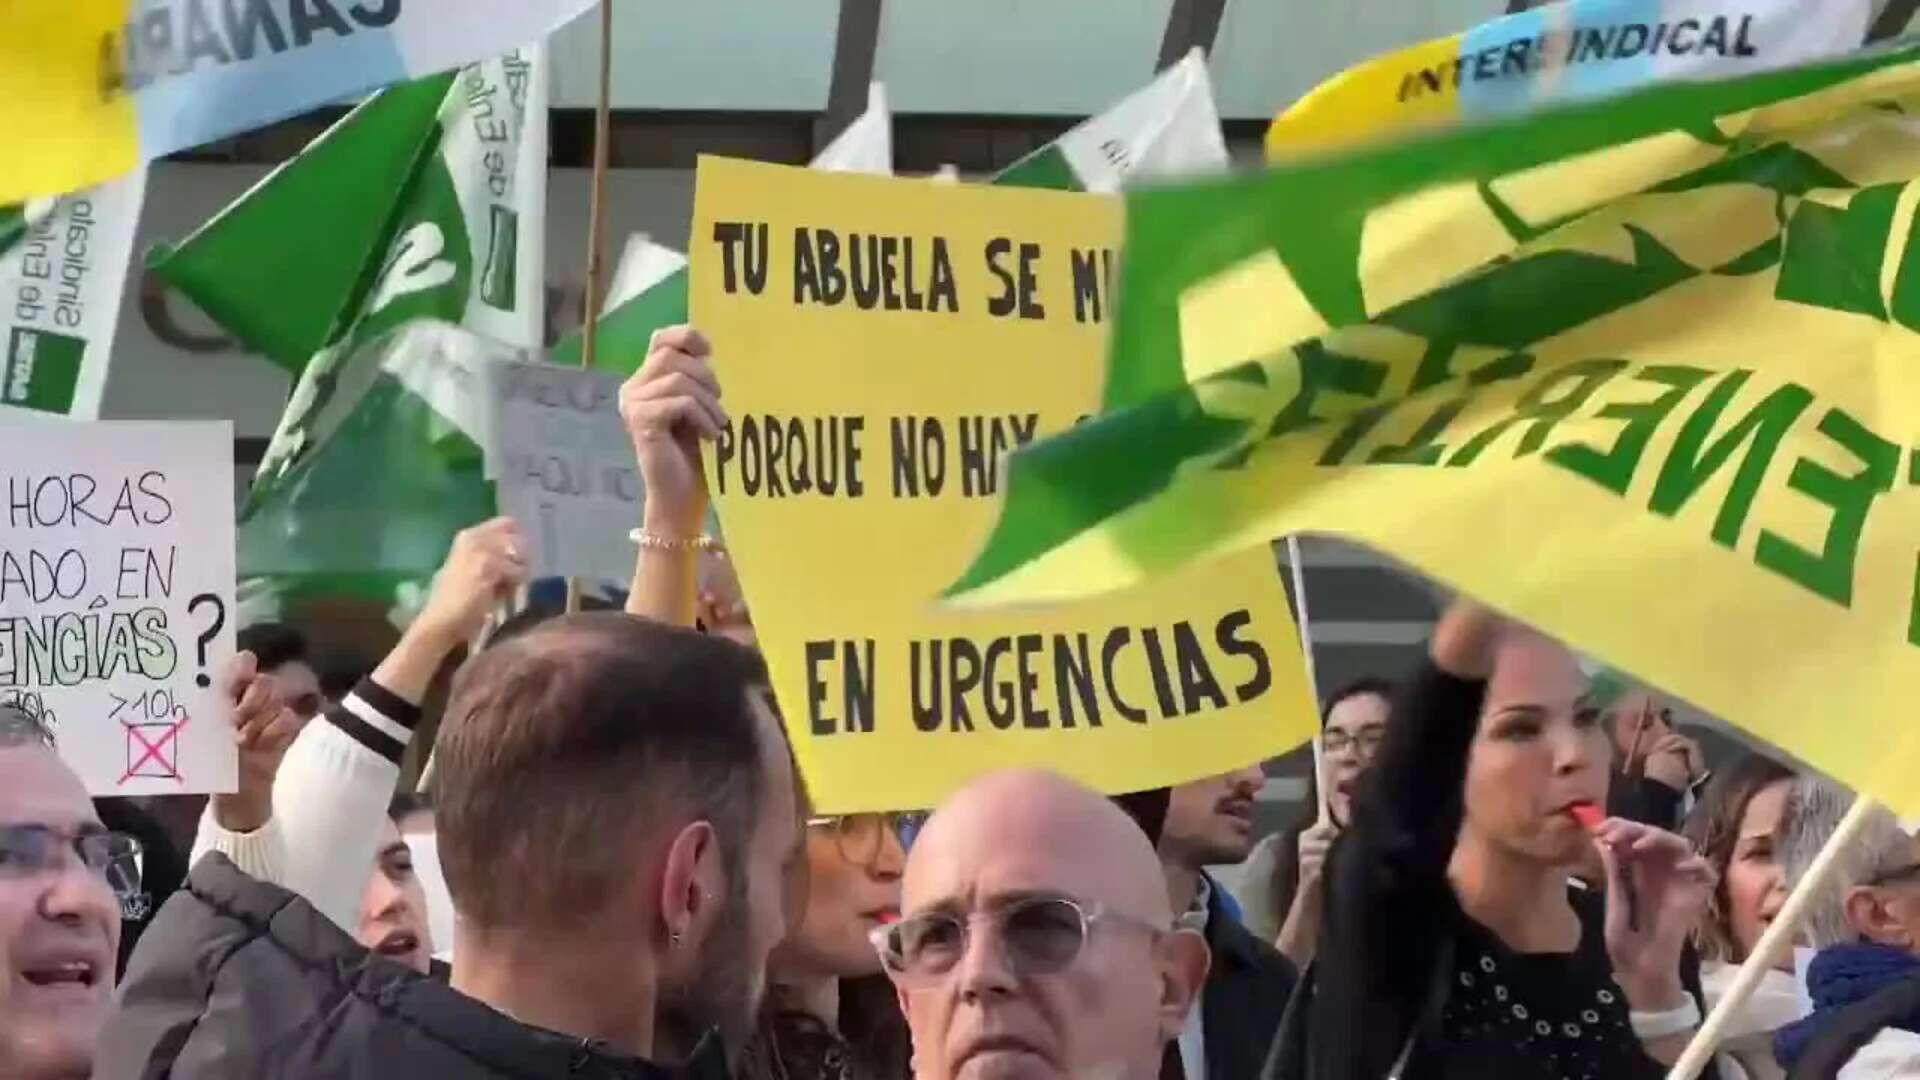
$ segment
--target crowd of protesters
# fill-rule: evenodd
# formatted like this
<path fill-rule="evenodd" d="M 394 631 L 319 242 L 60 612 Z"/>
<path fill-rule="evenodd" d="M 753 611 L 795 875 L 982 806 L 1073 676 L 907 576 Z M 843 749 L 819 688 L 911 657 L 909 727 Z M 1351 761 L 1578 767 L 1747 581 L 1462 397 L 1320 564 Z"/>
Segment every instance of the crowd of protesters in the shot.
<path fill-rule="evenodd" d="M 1076 1080 L 1608 1079 L 1665 1076 L 1854 804 L 1851 793 L 1765 757 L 1710 764 L 1657 698 L 1595 673 L 1563 645 L 1463 601 L 1444 615 L 1417 670 L 1328 694 L 1316 770 L 1303 819 L 1255 846 L 1261 763 L 1166 790 L 1106 798 L 1047 771 L 984 774 L 937 808 L 816 816 L 785 736 L 737 578 L 709 540 L 700 448 L 728 423 L 704 339 L 684 327 L 663 332 L 620 398 L 648 494 L 627 611 L 524 615 L 489 633 L 501 605 L 527 584 L 518 531 L 504 518 L 460 533 L 422 611 L 379 665 L 342 685 L 286 627 L 250 630 L 227 679 L 240 785 L 171 824 L 157 808 L 89 798 L 35 715 L 0 707 L 0 1080 L 175 1078 L 686 1077 L 833 1080 L 1061 1077 Z M 1920 842 L 1879 809 L 1838 856 L 1792 948 L 1778 950 L 1709 1067 L 1723 1079 L 1920 1077 Z M 395 792 L 431 686 L 459 665 L 433 747 L 430 796 Z M 1237 896 L 1210 868 L 1244 863 Z"/>

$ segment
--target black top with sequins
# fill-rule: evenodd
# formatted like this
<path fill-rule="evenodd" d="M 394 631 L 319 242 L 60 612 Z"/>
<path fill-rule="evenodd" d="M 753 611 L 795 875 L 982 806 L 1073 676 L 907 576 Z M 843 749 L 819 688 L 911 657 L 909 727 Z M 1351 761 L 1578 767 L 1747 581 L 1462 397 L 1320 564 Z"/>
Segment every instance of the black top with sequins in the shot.
<path fill-rule="evenodd" d="M 1581 944 L 1572 953 L 1522 954 L 1508 949 L 1495 935 L 1463 915 L 1456 947 L 1453 980 L 1441 1018 L 1442 1042 L 1446 1045 L 1444 1077 L 1498 1077 L 1502 1080 L 1629 1080 L 1664 1077 L 1666 1070 L 1647 1056 L 1630 1028 L 1628 1006 L 1613 980 L 1604 942 L 1604 903 L 1600 897 L 1575 887 L 1569 891 L 1583 928 Z"/>
<path fill-rule="evenodd" d="M 1382 1080 L 1411 1045 L 1405 1080 L 1637 1080 L 1665 1075 L 1630 1029 L 1626 1002 L 1612 978 L 1604 941 L 1603 898 L 1576 889 L 1573 902 L 1583 926 L 1581 946 L 1572 953 L 1518 955 L 1462 912 L 1447 873 L 1463 816 L 1464 776 L 1485 690 L 1483 682 L 1458 679 L 1426 663 L 1401 685 L 1387 738 L 1356 795 L 1352 821 L 1331 850 L 1322 876 L 1326 895 L 1309 1015 L 1308 1072 L 1315 1080 Z M 1698 977 L 1683 963 L 1682 980 L 1698 996 Z"/>

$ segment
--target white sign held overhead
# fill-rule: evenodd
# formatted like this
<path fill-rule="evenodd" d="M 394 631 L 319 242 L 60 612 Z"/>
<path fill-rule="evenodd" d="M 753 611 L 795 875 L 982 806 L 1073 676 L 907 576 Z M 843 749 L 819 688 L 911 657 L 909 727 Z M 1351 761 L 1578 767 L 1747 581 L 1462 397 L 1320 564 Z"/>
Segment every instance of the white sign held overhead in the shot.
<path fill-rule="evenodd" d="M 496 477 L 499 509 L 519 522 L 528 544 L 527 556 L 534 578 L 559 576 L 623 583 L 631 579 L 635 557 L 627 536 L 640 521 L 643 491 L 635 454 L 617 410 L 620 379 L 607 373 L 539 363 L 501 362 L 489 367 L 490 446 L 489 471 Z"/>
<path fill-rule="evenodd" d="M 234 790 L 236 757 L 221 677 L 234 652 L 235 556 L 231 425 L 225 422 L 36 424 L 0 464 L 0 702 L 16 705 L 46 721 L 62 754 L 95 795 L 183 794 Z"/>

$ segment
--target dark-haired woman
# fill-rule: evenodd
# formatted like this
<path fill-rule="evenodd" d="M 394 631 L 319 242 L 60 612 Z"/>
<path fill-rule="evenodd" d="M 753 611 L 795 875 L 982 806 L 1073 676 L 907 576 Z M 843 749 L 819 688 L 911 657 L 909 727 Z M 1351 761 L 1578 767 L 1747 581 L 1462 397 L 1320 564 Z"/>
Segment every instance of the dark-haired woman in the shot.
<path fill-rule="evenodd" d="M 1701 980 L 1709 1006 L 1717 1002 L 1781 909 L 1788 891 L 1776 848 L 1781 823 L 1795 772 L 1768 757 L 1752 753 L 1713 779 L 1682 831 L 1716 871 L 1718 880 L 1694 937 L 1703 961 Z M 1802 1007 L 1789 953 L 1775 958 L 1774 966 L 1737 1016 L 1719 1050 L 1719 1062 L 1723 1080 L 1779 1080 L 1786 1075 L 1772 1056 L 1772 1032 L 1800 1018 Z"/>
<path fill-rule="evenodd" d="M 1683 973 L 1685 947 L 1711 887 L 1711 871 L 1682 838 L 1639 823 L 1607 818 L 1588 833 L 1578 816 L 1606 803 L 1610 752 L 1578 662 L 1564 647 L 1471 605 L 1458 605 L 1440 622 L 1430 648 L 1430 660 L 1402 689 L 1386 739 L 1354 802 L 1352 821 L 1332 850 L 1325 873 L 1326 903 L 1310 1008 L 1310 1073 L 1318 1080 L 1479 1080 L 1656 1080 L 1678 1056 L 1702 1018 L 1697 982 Z M 1597 843 L 1608 873 L 1604 898 L 1570 883 L 1569 873 Z"/>
<path fill-rule="evenodd" d="M 1350 819 L 1352 798 L 1359 779 L 1381 746 L 1391 717 L 1392 683 L 1369 676 L 1344 685 L 1329 696 L 1322 710 L 1321 753 L 1306 807 L 1297 822 L 1261 843 L 1248 861 L 1246 880 L 1250 886 L 1247 903 L 1249 930 L 1269 940 L 1302 971 L 1312 961 L 1319 932 L 1322 909 L 1321 873 L 1329 846 Z M 1320 792 L 1325 792 L 1325 815 L 1321 811 Z"/>
<path fill-rule="evenodd" d="M 902 815 L 859 814 L 811 819 L 807 839 L 808 880 L 804 910 L 795 929 L 769 958 L 767 995 L 756 1032 L 742 1056 L 738 1071 L 741 1080 L 907 1080 L 911 1053 L 908 1032 L 893 991 L 868 937 L 872 929 L 898 918 L 905 842 L 917 817 Z"/>

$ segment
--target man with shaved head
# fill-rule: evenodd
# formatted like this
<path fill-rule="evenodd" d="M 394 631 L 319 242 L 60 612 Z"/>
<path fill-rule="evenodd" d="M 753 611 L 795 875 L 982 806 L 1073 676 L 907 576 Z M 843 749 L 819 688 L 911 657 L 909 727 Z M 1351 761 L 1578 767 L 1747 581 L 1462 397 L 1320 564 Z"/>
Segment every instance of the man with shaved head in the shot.
<path fill-rule="evenodd" d="M 902 920 L 874 935 L 911 1027 L 918 1080 L 1018 1080 L 1056 1077 L 1095 1080 L 1154 1080 L 1206 978 L 1209 951 L 1198 933 L 1176 925 L 1154 847 L 1136 823 L 1110 801 L 1053 773 L 1020 770 L 987 774 L 956 794 L 934 814 L 915 842 L 905 871 Z"/>

